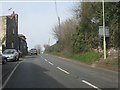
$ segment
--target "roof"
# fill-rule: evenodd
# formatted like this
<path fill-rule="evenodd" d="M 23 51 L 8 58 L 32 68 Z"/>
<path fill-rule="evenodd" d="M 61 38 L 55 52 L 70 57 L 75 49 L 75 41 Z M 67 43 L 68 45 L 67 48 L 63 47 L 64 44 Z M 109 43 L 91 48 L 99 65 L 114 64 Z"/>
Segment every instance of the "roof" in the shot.
<path fill-rule="evenodd" d="M 26 39 L 25 35 L 21 34 L 18 34 L 18 37 L 22 39 L 26 40 Z"/>

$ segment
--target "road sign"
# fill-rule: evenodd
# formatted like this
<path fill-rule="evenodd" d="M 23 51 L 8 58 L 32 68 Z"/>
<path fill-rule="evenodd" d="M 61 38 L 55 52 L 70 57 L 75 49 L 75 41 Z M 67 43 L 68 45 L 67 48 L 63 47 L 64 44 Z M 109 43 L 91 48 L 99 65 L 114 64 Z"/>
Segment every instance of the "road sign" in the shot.
<path fill-rule="evenodd" d="M 102 37 L 104 36 L 103 27 L 104 26 L 99 26 L 99 36 Z M 106 25 L 105 30 L 105 37 L 109 37 L 109 29 Z"/>

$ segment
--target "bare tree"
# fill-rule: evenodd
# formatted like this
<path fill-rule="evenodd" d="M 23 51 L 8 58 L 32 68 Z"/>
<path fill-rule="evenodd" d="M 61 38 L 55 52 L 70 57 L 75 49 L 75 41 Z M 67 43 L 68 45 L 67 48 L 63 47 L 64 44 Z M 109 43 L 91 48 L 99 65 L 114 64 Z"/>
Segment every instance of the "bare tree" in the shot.
<path fill-rule="evenodd" d="M 53 34 L 56 39 L 57 39 L 58 43 L 58 45 L 61 47 L 59 48 L 63 50 L 65 48 L 71 48 L 71 42 L 72 36 L 74 33 L 75 32 L 77 23 L 75 19 L 69 19 L 65 21 L 60 24 L 60 30 L 58 25 L 56 25 L 53 29 Z"/>
<path fill-rule="evenodd" d="M 44 43 L 44 48 L 45 48 L 44 52 L 47 53 L 45 52 L 49 52 L 50 46 L 51 45 L 45 44 Z"/>

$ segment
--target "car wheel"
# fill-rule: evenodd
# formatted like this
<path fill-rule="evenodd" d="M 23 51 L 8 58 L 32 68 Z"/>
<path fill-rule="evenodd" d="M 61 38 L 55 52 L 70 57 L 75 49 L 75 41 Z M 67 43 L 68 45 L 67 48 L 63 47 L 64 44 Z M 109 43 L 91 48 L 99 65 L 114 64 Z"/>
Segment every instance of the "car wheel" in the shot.
<path fill-rule="evenodd" d="M 15 61 L 18 59 L 15 57 L 14 60 Z"/>
<path fill-rule="evenodd" d="M 2 61 L 2 64 L 4 64 L 4 61 Z"/>
<path fill-rule="evenodd" d="M 5 59 L 5 63 L 7 63 L 7 59 Z"/>
<path fill-rule="evenodd" d="M 19 57 L 17 59 L 19 62 Z"/>
<path fill-rule="evenodd" d="M 6 64 L 7 63 L 7 59 L 4 59 L 2 62 L 2 64 Z"/>

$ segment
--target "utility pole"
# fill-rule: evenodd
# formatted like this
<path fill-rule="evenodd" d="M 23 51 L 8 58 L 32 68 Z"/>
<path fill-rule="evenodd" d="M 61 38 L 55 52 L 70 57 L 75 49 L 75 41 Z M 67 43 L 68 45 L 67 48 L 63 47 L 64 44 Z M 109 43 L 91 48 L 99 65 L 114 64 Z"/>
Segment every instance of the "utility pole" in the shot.
<path fill-rule="evenodd" d="M 59 28 L 60 30 L 60 17 L 58 15 L 58 20 Z"/>
<path fill-rule="evenodd" d="M 48 40 L 48 44 L 50 47 L 50 37 Z"/>
<path fill-rule="evenodd" d="M 58 19 L 59 29 L 60 33 L 59 31 L 60 35 L 60 42 L 61 40 L 61 29 L 60 22 L 61 24 L 60 19 L 60 17 L 58 15 Z"/>
<path fill-rule="evenodd" d="M 60 29 L 60 18 L 58 14 L 58 10 L 56 0 L 55 1 L 55 5 L 56 13 L 58 19 L 59 31 Z"/>
<path fill-rule="evenodd" d="M 60 18 L 58 14 L 58 10 L 56 0 L 55 0 L 55 4 L 56 14 L 58 19 L 59 31 L 60 35 L 59 38 L 60 50 L 62 46 L 61 45 L 61 24 L 60 26 L 61 22 Z"/>
<path fill-rule="evenodd" d="M 104 59 L 106 59 L 106 37 L 105 34 L 106 36 L 105 27 L 105 21 L 104 8 L 104 0 L 102 2 L 103 15 L 103 41 L 104 53 Z"/>
<path fill-rule="evenodd" d="M 58 15 L 58 19 L 59 29 L 60 36 L 59 39 L 60 49 L 62 49 L 61 38 L 62 40 L 61 31 L 61 27 L 60 22 L 61 24 L 60 19 L 60 17 Z"/>

